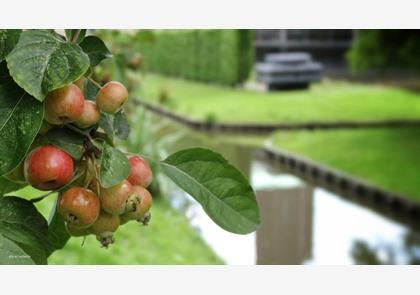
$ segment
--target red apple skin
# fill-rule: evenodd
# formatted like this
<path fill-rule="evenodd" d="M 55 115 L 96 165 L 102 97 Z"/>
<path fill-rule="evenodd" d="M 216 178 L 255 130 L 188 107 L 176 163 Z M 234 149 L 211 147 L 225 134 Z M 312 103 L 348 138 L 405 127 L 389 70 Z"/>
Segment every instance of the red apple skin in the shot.
<path fill-rule="evenodd" d="M 79 88 L 73 84 L 55 90 L 48 94 L 46 98 L 44 103 L 45 115 L 45 120 L 51 124 L 60 125 L 72 122 L 74 121 L 82 114 L 85 100 L 83 94 Z"/>
<path fill-rule="evenodd" d="M 79 127 L 82 128 L 86 128 L 94 125 L 98 123 L 100 116 L 100 111 L 95 102 L 87 100 L 85 100 L 83 110 L 80 116 L 75 120 L 75 124 Z"/>
<path fill-rule="evenodd" d="M 116 185 L 109 188 L 100 188 L 100 197 L 102 209 L 108 213 L 112 215 L 118 215 L 122 214 L 125 210 L 126 203 L 132 189 L 132 185 L 126 180 Z"/>
<path fill-rule="evenodd" d="M 56 190 L 71 181 L 73 175 L 74 167 L 73 159 L 64 151 L 51 145 L 45 145 L 37 148 L 30 152 L 26 158 L 24 164 L 24 176 L 27 182 L 32 186 L 40 190 Z"/>
<path fill-rule="evenodd" d="M 128 98 L 128 91 L 124 85 L 116 81 L 110 81 L 101 88 L 97 94 L 96 99 L 96 103 L 100 110 L 104 112 L 113 114 L 118 111 L 127 100 Z"/>
<path fill-rule="evenodd" d="M 100 201 L 96 194 L 90 190 L 86 189 L 82 187 L 72 187 L 60 195 L 57 208 L 58 212 L 65 220 L 69 224 L 75 227 L 82 228 L 87 228 L 93 224 L 97 219 L 99 215 L 100 211 Z"/>
<path fill-rule="evenodd" d="M 130 164 L 130 174 L 128 178 L 126 179 L 133 185 L 138 185 L 143 187 L 146 188 L 149 186 L 152 181 L 153 176 L 152 171 L 150 167 L 145 159 L 139 156 L 130 156 L 129 155 L 128 160 Z"/>

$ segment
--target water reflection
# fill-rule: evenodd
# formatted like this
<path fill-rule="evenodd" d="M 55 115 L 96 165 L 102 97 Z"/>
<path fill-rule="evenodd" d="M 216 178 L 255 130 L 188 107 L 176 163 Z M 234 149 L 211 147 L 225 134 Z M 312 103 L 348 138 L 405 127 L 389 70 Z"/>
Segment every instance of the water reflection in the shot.
<path fill-rule="evenodd" d="M 174 150 L 189 146 L 201 146 L 211 148 L 221 153 L 250 179 L 255 190 L 260 208 L 261 224 L 256 233 L 243 236 L 232 234 L 223 230 L 213 223 L 193 198 L 186 212 L 191 222 L 201 234 L 204 239 L 227 264 L 414 264 L 420 262 L 420 235 L 415 228 L 395 221 L 361 205 L 320 188 L 311 186 L 291 175 L 286 174 L 272 165 L 260 159 L 252 148 L 240 145 L 217 142 L 212 137 L 194 136 L 190 134 L 179 145 L 173 146 Z"/>
<path fill-rule="evenodd" d="M 420 234 L 409 230 L 402 238 L 403 244 L 393 241 L 377 244 L 370 244 L 365 241 L 359 240 L 354 242 L 351 254 L 356 264 L 370 264 L 374 265 L 395 264 L 420 264 Z"/>
<path fill-rule="evenodd" d="M 261 224 L 256 234 L 257 256 L 257 264 L 301 264 L 311 256 L 312 242 L 312 211 L 313 190 L 311 187 L 301 187 L 280 189 L 261 189 L 257 190 L 257 197 L 261 212 Z"/>

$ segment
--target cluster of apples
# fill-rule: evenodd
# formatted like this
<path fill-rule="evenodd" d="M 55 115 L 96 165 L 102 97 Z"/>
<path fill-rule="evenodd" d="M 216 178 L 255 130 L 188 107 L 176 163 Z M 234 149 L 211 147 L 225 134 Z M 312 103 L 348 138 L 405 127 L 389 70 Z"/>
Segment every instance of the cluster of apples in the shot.
<path fill-rule="evenodd" d="M 47 191 L 61 190 L 56 211 L 64 218 L 68 232 L 73 236 L 85 236 L 93 233 L 105 248 L 113 242 L 113 234 L 119 226 L 130 220 L 136 220 L 146 225 L 150 219 L 150 210 L 152 203 L 152 197 L 147 188 L 152 180 L 152 172 L 146 160 L 138 156 L 128 156 L 131 171 L 128 178 L 118 184 L 108 188 L 102 187 L 97 179 L 100 164 L 92 160 L 92 156 L 86 155 L 77 162 L 65 151 L 53 145 L 43 145 L 35 148 L 27 156 L 22 164 L 7 176 L 10 180 L 21 180 L 40 190 Z M 53 127 L 55 125 L 73 124 L 82 129 L 94 126 L 98 123 L 101 111 L 112 114 L 117 112 L 128 99 L 128 92 L 124 85 L 115 81 L 110 81 L 99 90 L 96 97 L 96 103 L 85 99 L 80 85 L 76 82 L 49 93 L 44 102 L 44 120 Z M 77 164 L 85 168 L 85 173 L 82 184 L 74 179 Z"/>
<path fill-rule="evenodd" d="M 85 236 L 91 234 L 95 235 L 101 245 L 105 247 L 114 242 L 113 233 L 123 224 L 131 220 L 135 220 L 147 225 L 151 216 L 149 211 L 152 205 L 152 196 L 146 188 L 149 186 L 152 180 L 152 172 L 146 160 L 139 156 L 129 156 L 129 161 L 131 169 L 129 177 L 120 183 L 109 188 L 103 188 L 94 178 L 90 183 L 88 188 L 77 186 L 70 188 L 60 195 L 57 209 L 59 213 L 65 220 L 67 229 L 70 235 L 75 236 Z"/>

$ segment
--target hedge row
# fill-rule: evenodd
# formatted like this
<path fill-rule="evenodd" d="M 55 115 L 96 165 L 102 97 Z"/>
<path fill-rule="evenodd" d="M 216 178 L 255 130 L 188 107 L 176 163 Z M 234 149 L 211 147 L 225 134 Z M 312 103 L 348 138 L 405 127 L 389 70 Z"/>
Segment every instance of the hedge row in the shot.
<path fill-rule="evenodd" d="M 171 31 L 156 32 L 154 42 L 142 42 L 139 49 L 143 55 L 145 64 L 148 70 L 162 74 L 200 81 L 211 82 L 230 85 L 234 85 L 247 79 L 253 64 L 254 51 L 253 50 L 253 34 L 252 30 L 169 30 Z"/>
<path fill-rule="evenodd" d="M 420 50 L 420 30 L 384 30 L 359 30 L 356 39 L 347 55 L 348 60 L 352 69 L 356 71 L 361 71 L 369 69 L 379 69 L 383 70 L 392 69 L 404 69 L 420 71 L 420 59 L 418 58 Z"/>

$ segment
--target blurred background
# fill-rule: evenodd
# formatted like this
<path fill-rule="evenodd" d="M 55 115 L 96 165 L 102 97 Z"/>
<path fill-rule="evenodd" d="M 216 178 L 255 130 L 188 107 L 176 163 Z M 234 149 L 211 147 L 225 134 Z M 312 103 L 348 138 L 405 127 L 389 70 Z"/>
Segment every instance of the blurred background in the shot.
<path fill-rule="evenodd" d="M 262 222 L 256 233 L 243 236 L 228 233 L 213 223 L 194 200 L 180 191 L 154 167 L 155 180 L 151 188 L 154 198 L 151 223 L 146 228 L 134 223 L 125 224 L 116 234 L 116 243 L 107 250 L 100 248 L 94 237 L 88 237 L 82 246 L 82 238 L 72 238 L 65 248 L 54 253 L 48 261 L 52 264 L 416 264 L 420 262 L 420 157 L 420 30 L 296 30 L 95 30 L 106 42 L 115 57 L 101 63 L 94 75 L 97 81 L 119 80 L 130 88 L 131 100 L 126 109 L 132 128 L 128 141 L 118 143 L 128 151 L 162 159 L 176 150 L 194 146 L 207 147 L 221 153 L 250 180 L 257 195 Z M 45 200 L 36 204 L 47 215 L 53 200 Z M 17 193 L 26 197 L 40 195 L 35 191 L 26 189 Z"/>

